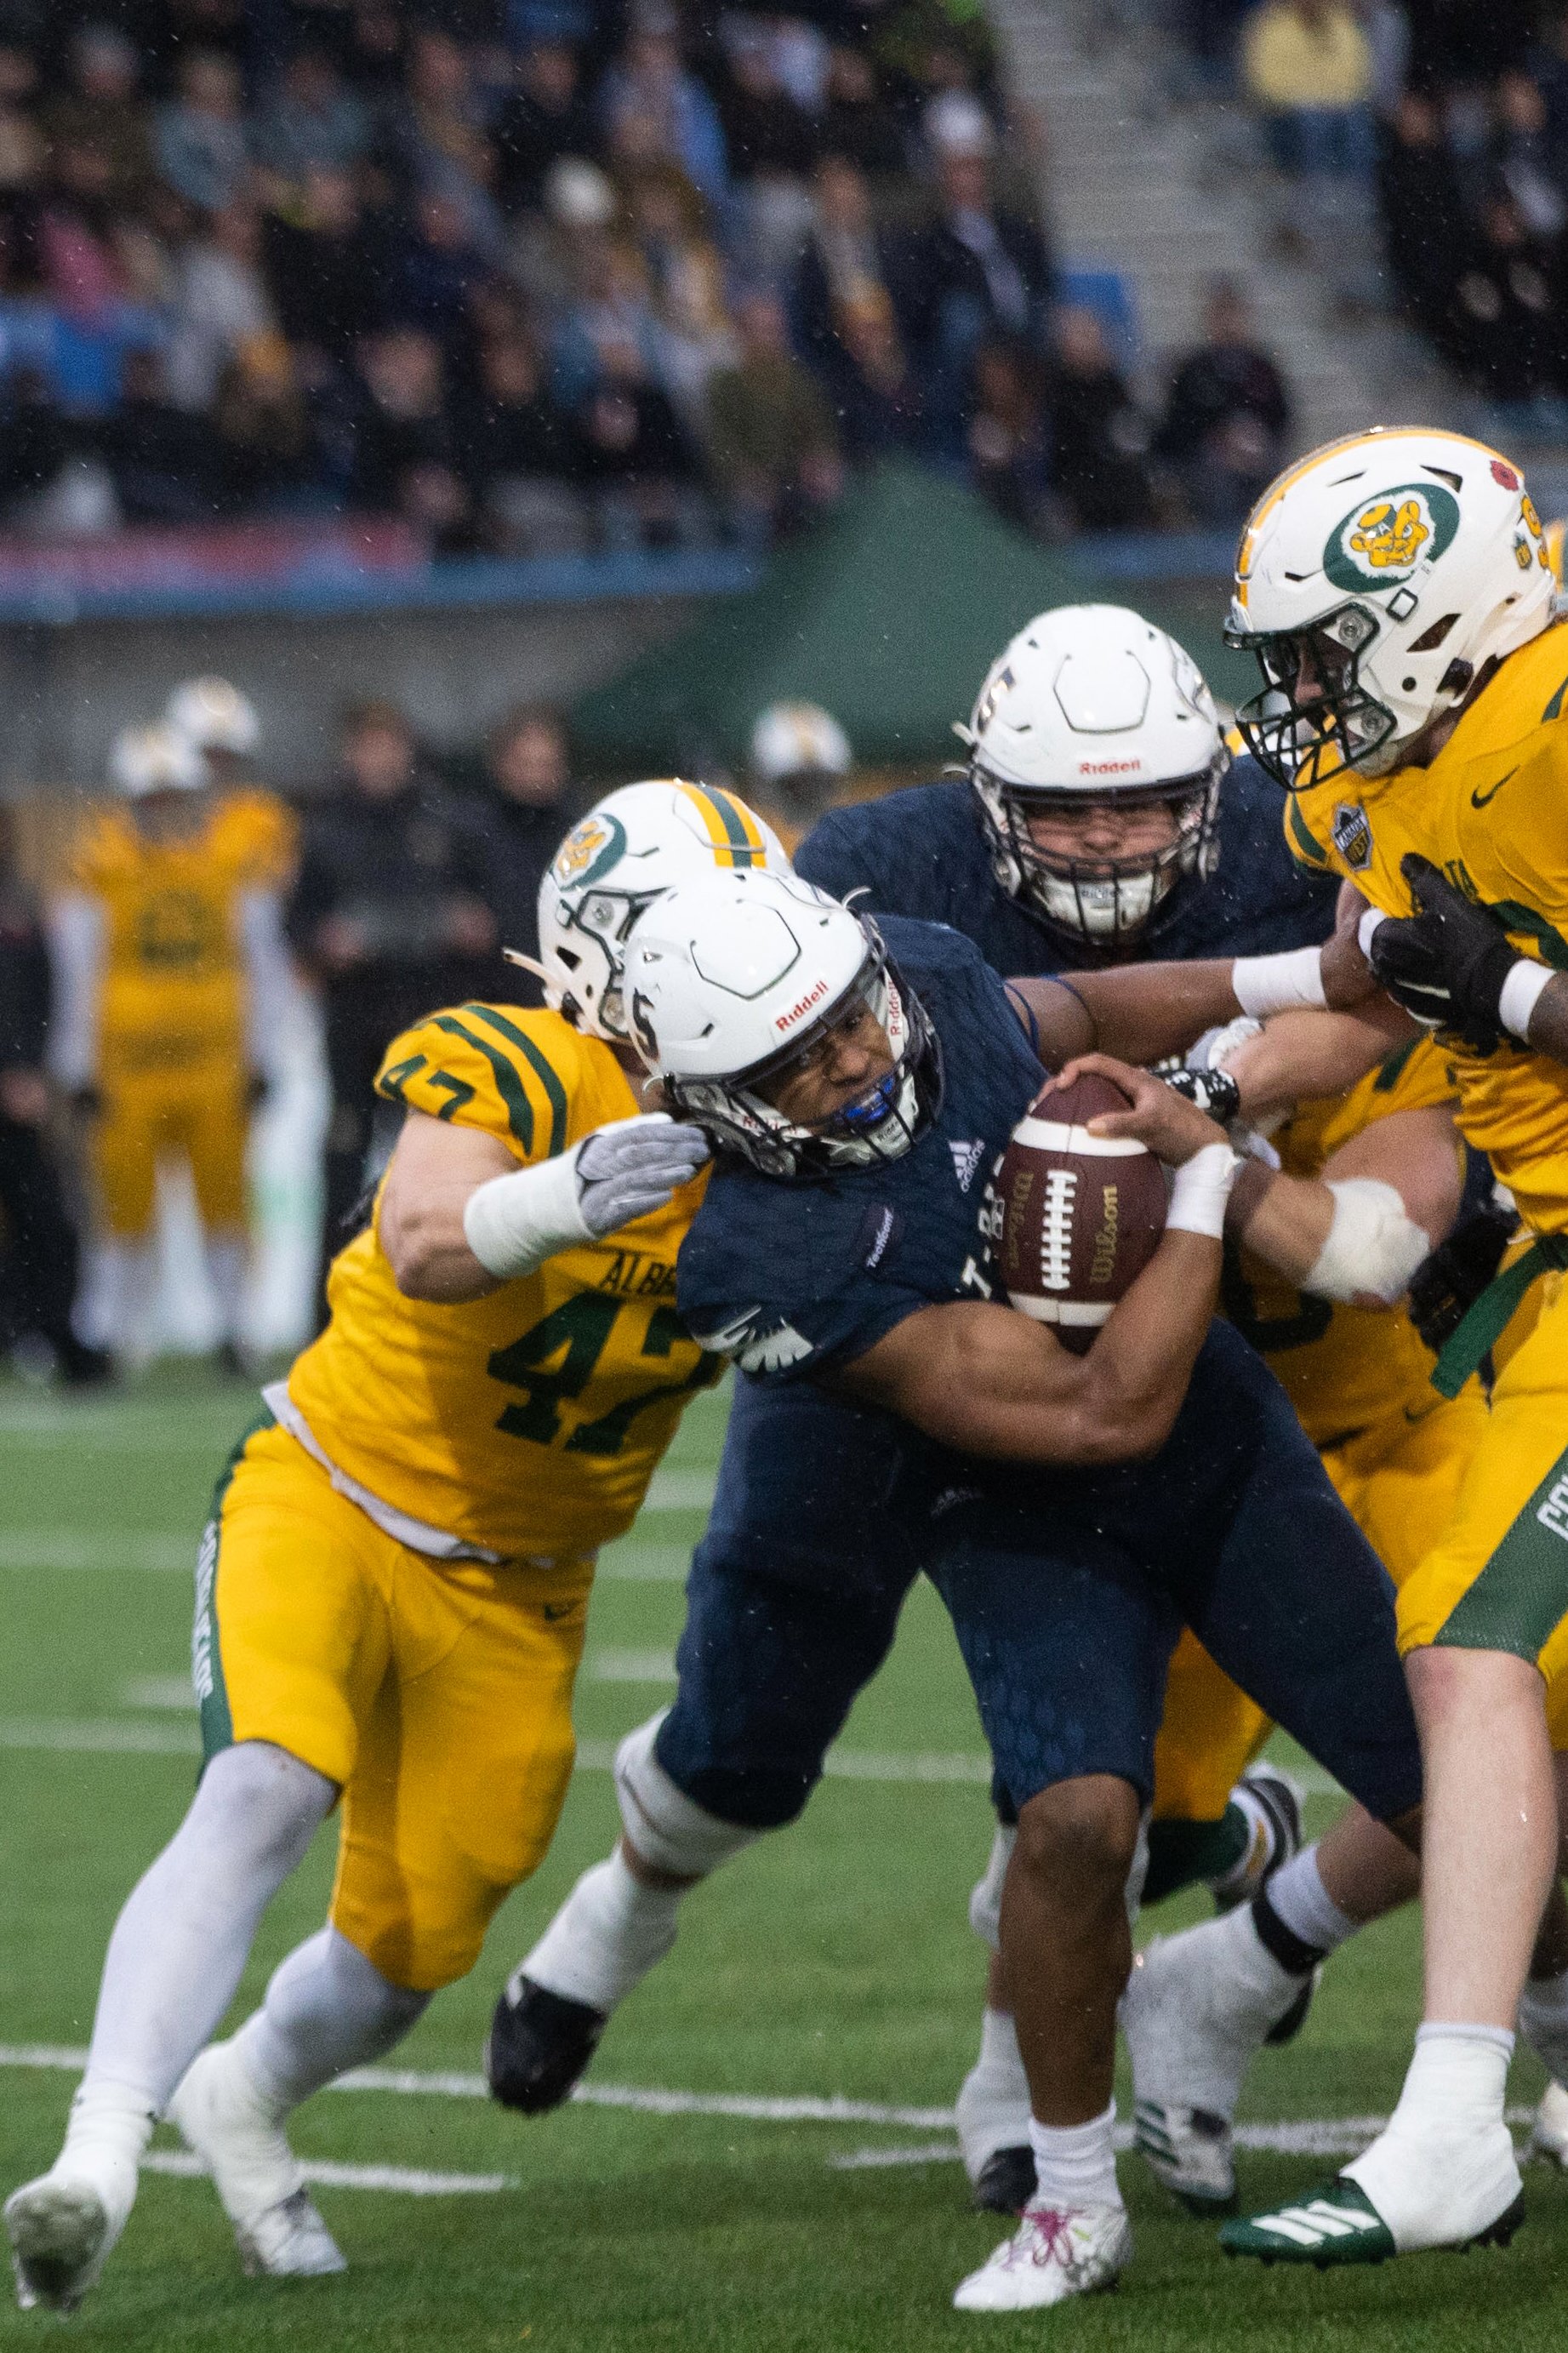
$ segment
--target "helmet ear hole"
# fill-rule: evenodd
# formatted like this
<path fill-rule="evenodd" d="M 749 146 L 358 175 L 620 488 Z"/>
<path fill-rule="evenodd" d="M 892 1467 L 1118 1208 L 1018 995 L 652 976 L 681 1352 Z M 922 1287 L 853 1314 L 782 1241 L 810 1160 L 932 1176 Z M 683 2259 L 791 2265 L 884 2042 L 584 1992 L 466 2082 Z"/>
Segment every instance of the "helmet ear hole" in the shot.
<path fill-rule="evenodd" d="M 1474 664 L 1467 660 L 1456 658 L 1447 667 L 1439 684 L 1438 693 L 1457 695 L 1468 691 L 1474 676 Z"/>

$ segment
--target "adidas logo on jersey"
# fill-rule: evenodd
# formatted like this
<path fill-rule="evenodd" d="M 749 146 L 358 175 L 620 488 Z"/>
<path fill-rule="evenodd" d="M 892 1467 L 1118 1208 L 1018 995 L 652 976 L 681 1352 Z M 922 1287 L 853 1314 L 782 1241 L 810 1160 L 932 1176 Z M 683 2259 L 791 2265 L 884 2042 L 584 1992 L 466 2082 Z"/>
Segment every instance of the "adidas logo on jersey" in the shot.
<path fill-rule="evenodd" d="M 983 1140 L 977 1139 L 972 1142 L 951 1141 L 950 1147 L 955 1172 L 961 1191 L 967 1193 L 980 1166 L 984 1148 Z"/>

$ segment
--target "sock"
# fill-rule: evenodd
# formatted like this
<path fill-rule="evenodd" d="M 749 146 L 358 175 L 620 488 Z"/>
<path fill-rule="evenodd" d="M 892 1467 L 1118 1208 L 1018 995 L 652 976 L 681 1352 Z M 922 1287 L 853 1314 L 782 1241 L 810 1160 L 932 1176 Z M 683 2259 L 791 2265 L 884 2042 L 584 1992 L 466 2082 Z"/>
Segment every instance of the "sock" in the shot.
<path fill-rule="evenodd" d="M 1237 1823 L 1241 1842 L 1234 1862 L 1221 1873 L 1205 1873 L 1214 1895 L 1222 1903 L 1238 1901 L 1257 1890 L 1278 1856 L 1279 1832 L 1275 1816 L 1244 1780 L 1232 1788 L 1222 1827 Z"/>
<path fill-rule="evenodd" d="M 1232 1802 L 1219 1821 L 1199 1822 L 1181 1820 L 1153 1820 L 1148 1830 L 1149 1863 L 1142 1891 L 1142 1903 L 1150 1905 L 1194 1883 L 1205 1882 L 1215 1887 L 1247 1862 L 1252 1841 L 1251 1826 L 1239 1806 Z"/>
<path fill-rule="evenodd" d="M 1316 1841 L 1275 1872 L 1251 1906 L 1258 1934 L 1284 1967 L 1302 1976 L 1355 1934 L 1359 1925 L 1336 1905 L 1324 1886 L 1317 1861 Z"/>
<path fill-rule="evenodd" d="M 138 1368 L 151 1361 L 157 1342 L 153 1325 L 159 1283 L 159 1268 L 156 1243 L 153 1239 L 144 1241 L 111 1240 L 101 1244 L 100 1280 L 100 1312 L 105 1345 L 118 1357 Z"/>
<path fill-rule="evenodd" d="M 1116 2174 L 1112 2135 L 1116 2114 L 1114 2098 L 1105 2111 L 1089 2123 L 1075 2127 L 1050 2127 L 1030 2116 L 1029 2137 L 1037 2168 L 1036 2203 L 1057 2209 L 1110 2206 L 1120 2209 L 1123 2203 Z"/>
<path fill-rule="evenodd" d="M 142 2089 L 101 2075 L 84 2081 L 72 2100 L 65 2142 L 52 2172 L 90 2182 L 116 2231 L 121 2226 L 135 2199 L 139 2161 L 149 2142 L 155 2118 L 153 2107 Z"/>
<path fill-rule="evenodd" d="M 1398 2105 L 1385 2130 L 1363 2156 L 1342 2169 L 1365 2193 L 1391 2232 L 1400 2252 L 1461 2242 L 1496 2220 L 1520 2192 L 1518 2168 L 1504 2116 L 1506 2080 L 1515 2038 L 1507 2029 L 1440 2022 L 1421 2025 Z"/>
<path fill-rule="evenodd" d="M 689 1889 L 653 1889 L 633 1876 L 617 1847 L 610 1858 L 582 1875 L 568 1898 L 521 1966 L 521 1973 L 552 1992 L 608 2015 L 671 1948 L 676 1937 L 679 1905 Z"/>
<path fill-rule="evenodd" d="M 1568 2074 L 1568 1970 L 1554 1978 L 1529 1980 L 1524 1988 L 1519 2009 L 1520 2031 L 1544 2063 L 1555 2082 L 1562 2083 Z"/>
<path fill-rule="evenodd" d="M 988 2007 L 983 2012 L 981 2044 L 978 2064 L 980 2070 L 990 2073 L 1013 2074 L 1022 2067 L 1015 2019 L 1011 2013 Z"/>
<path fill-rule="evenodd" d="M 128 1898 L 112 1932 L 105 1963 L 83 2092 L 96 2100 L 100 2084 L 131 2087 L 150 2110 L 161 2111 L 194 2057 L 211 2037 L 234 1994 L 260 1915 L 280 1883 L 298 1863 L 336 1795 L 331 1782 L 277 1747 L 250 1740 L 221 1752 L 207 1767 L 184 1823 Z"/>
<path fill-rule="evenodd" d="M 318 2089 L 352 2068 L 374 2063 L 399 2042 L 427 2007 L 431 1995 L 392 1985 L 355 1947 L 328 1925 L 285 1958 L 271 1978 L 262 2004 L 233 2038 L 236 2052 L 277 2122 Z"/>
<path fill-rule="evenodd" d="M 208 1275 L 217 1307 L 220 1341 L 237 1345 L 240 1337 L 243 1303 L 248 1262 L 248 1248 L 243 1238 L 208 1238 L 205 1252 Z"/>

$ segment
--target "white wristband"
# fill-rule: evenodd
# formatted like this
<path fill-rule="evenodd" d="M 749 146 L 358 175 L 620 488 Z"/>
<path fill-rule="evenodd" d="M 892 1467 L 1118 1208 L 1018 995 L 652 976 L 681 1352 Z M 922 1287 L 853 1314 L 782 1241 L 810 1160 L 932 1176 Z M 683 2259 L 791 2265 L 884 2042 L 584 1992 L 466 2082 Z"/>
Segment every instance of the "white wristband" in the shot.
<path fill-rule="evenodd" d="M 470 1250 L 489 1273 L 505 1282 L 531 1272 L 550 1256 L 591 1238 L 579 1200 L 575 1148 L 544 1162 L 487 1180 L 469 1196 L 463 1213 L 463 1229 Z"/>
<path fill-rule="evenodd" d="M 1226 1143 L 1217 1143 L 1202 1148 L 1174 1171 L 1174 1179 L 1166 1220 L 1166 1229 L 1188 1231 L 1220 1240 L 1223 1237 L 1226 1210 L 1233 1182 L 1243 1162 Z"/>
<path fill-rule="evenodd" d="M 1538 1000 L 1552 977 L 1552 968 L 1529 958 L 1521 958 L 1512 965 L 1499 996 L 1499 1017 L 1504 1027 L 1520 1040 L 1528 1039 L 1530 1022 Z"/>
<path fill-rule="evenodd" d="M 1363 911 L 1357 924 L 1357 942 L 1363 956 L 1370 962 L 1373 938 L 1377 929 L 1387 918 L 1384 912 L 1369 905 Z"/>
<path fill-rule="evenodd" d="M 1268 955 L 1237 958 L 1232 965 L 1231 985 L 1241 1012 L 1261 1021 L 1283 1010 L 1298 1008 L 1325 1009 L 1327 1002 L 1322 985 L 1320 948 L 1313 946 Z"/>

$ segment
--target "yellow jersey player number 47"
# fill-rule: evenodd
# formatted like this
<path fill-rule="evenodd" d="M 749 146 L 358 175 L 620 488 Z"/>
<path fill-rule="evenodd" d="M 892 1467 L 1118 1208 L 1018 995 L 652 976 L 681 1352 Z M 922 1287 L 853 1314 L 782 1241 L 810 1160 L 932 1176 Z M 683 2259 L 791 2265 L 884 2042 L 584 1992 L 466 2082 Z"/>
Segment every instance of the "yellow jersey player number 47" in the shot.
<path fill-rule="evenodd" d="M 621 1017 L 622 944 L 639 913 L 677 881 L 716 866 L 784 863 L 777 840 L 731 795 L 669 781 L 630 786 L 601 802 L 567 838 L 541 889 L 541 935 L 551 1009 L 472 1003 L 437 1012 L 389 1047 L 377 1085 L 408 1113 L 369 1223 L 332 1265 L 328 1326 L 277 1387 L 222 1477 L 198 1560 L 194 1665 L 206 1763 L 186 1821 L 126 1902 L 110 1947 L 89 2062 L 59 2159 L 5 2205 L 20 2299 L 72 2309 L 91 2284 L 132 2211 L 138 2160 L 155 2116 L 166 2109 L 211 2170 L 249 2271 L 274 2275 L 341 2270 L 344 2262 L 307 2194 L 283 2131 L 291 2107 L 337 2074 L 391 2048 L 437 1990 L 473 1966 L 494 1910 L 546 1852 L 573 1767 L 571 1700 L 596 1548 L 629 1525 L 687 1400 L 721 1369 L 687 1334 L 675 1311 L 675 1255 L 706 1185 L 707 1139 L 647 1107 Z M 260 1912 L 341 1797 L 339 1862 L 328 1923 L 277 1971 L 262 2006 L 228 2042 L 207 2045 L 235 1990 Z"/>

